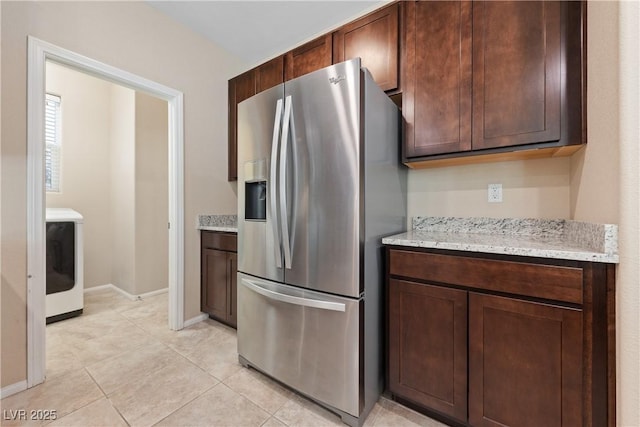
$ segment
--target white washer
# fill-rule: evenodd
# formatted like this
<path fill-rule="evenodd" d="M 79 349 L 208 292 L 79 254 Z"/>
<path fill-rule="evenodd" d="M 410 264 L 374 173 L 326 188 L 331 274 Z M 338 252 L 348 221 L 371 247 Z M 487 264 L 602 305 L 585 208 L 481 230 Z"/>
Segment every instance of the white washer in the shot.
<path fill-rule="evenodd" d="M 46 208 L 46 324 L 82 314 L 83 304 L 83 216 L 72 209 L 64 208 Z"/>

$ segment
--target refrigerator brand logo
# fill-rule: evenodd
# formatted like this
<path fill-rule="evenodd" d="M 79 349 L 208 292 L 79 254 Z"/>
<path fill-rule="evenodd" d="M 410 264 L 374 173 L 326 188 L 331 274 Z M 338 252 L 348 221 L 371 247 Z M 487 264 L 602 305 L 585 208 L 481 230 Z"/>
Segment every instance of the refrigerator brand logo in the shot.
<path fill-rule="evenodd" d="M 345 76 L 341 75 L 340 75 L 336 77 L 331 77 L 330 76 L 329 81 L 334 84 L 338 84 L 340 82 L 345 80 L 346 78 Z"/>

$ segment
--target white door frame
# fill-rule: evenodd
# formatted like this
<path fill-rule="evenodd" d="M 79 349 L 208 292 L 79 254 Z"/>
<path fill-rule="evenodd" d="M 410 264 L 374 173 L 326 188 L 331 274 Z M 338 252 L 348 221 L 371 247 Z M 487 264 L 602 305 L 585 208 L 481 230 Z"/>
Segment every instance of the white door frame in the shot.
<path fill-rule="evenodd" d="M 184 184 L 183 96 L 181 92 L 30 36 L 28 36 L 28 49 L 27 105 L 28 109 L 27 127 L 27 321 L 27 388 L 43 382 L 45 377 L 45 319 L 45 296 L 46 290 L 44 156 L 45 66 L 47 60 L 66 65 L 98 77 L 168 101 L 168 140 L 169 199 L 169 329 L 180 330 L 184 325 Z"/>

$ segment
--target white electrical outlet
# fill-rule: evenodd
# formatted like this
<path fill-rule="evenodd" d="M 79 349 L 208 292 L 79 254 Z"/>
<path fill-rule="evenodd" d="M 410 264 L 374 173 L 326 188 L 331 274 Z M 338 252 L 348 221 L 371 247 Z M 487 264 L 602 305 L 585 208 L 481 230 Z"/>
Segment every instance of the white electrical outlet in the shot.
<path fill-rule="evenodd" d="M 488 184 L 488 202 L 491 203 L 499 203 L 503 201 L 502 188 L 502 184 Z"/>

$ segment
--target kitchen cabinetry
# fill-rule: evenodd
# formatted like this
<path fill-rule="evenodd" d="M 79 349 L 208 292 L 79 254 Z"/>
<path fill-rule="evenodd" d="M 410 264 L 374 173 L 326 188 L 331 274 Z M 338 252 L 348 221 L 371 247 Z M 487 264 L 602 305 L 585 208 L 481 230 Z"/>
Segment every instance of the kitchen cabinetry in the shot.
<path fill-rule="evenodd" d="M 467 411 L 467 292 L 460 290 L 415 283 L 401 280 L 390 280 L 389 305 L 389 390 L 424 406 L 434 408 L 459 420 L 465 420 Z"/>
<path fill-rule="evenodd" d="M 331 65 L 332 63 L 332 41 L 331 34 L 327 34 L 300 46 L 285 54 L 285 80 L 290 80 Z"/>
<path fill-rule="evenodd" d="M 387 250 L 388 264 L 388 389 L 397 400 L 449 422 L 474 426 L 615 426 L 615 389 L 614 266 L 609 264 L 421 249 L 409 250 L 390 246 Z"/>
<path fill-rule="evenodd" d="M 481 2 L 473 4 L 473 149 L 481 149 L 560 140 L 561 64 L 561 3 L 552 1 L 527 2 L 513 1 L 504 3 L 492 2 Z"/>
<path fill-rule="evenodd" d="M 562 307 L 552 304 L 535 302 L 506 297 L 469 293 L 469 421 L 471 425 L 512 426 L 582 426 L 582 359 L 584 351 L 582 340 L 582 310 L 578 308 Z"/>
<path fill-rule="evenodd" d="M 237 290 L 237 235 L 232 233 L 201 231 L 201 310 L 206 313 L 212 318 L 227 324 L 235 328 L 237 323 L 236 315 L 237 300 L 236 296 Z"/>
<path fill-rule="evenodd" d="M 246 72 L 229 80 L 228 85 L 228 180 L 233 181 L 237 180 L 237 104 L 256 94 L 255 74 L 253 69 Z"/>
<path fill-rule="evenodd" d="M 256 94 L 268 89 L 276 86 L 284 82 L 284 56 L 281 55 L 255 68 Z"/>
<path fill-rule="evenodd" d="M 229 80 L 228 85 L 228 180 L 233 181 L 237 180 L 237 104 L 258 93 L 282 83 L 284 79 L 284 56 L 279 56 L 257 67 Z"/>
<path fill-rule="evenodd" d="M 359 56 L 378 84 L 401 106 L 404 120 L 403 162 L 413 168 L 570 155 L 586 144 L 586 83 L 585 2 L 527 1 L 408 1 L 388 5 L 284 54 L 230 81 L 229 104 L 229 180 L 236 180 L 236 128 L 235 109 L 243 94 L 256 93 L 274 85 L 344 60 Z M 244 89 L 252 86 L 253 92 Z"/>
<path fill-rule="evenodd" d="M 377 84 L 385 91 L 397 90 L 399 86 L 398 72 L 399 68 L 399 35 L 398 14 L 399 4 L 395 3 L 362 18 L 345 25 L 333 33 L 333 64 L 360 56 L 362 66 L 368 68 Z"/>
<path fill-rule="evenodd" d="M 437 163 L 432 160 L 458 157 L 485 156 L 474 160 L 500 160 L 505 158 L 504 153 L 527 149 L 547 149 L 534 154 L 571 154 L 584 143 L 585 62 L 584 57 L 584 2 L 531 1 L 478 2 L 455 2 L 406 2 L 405 7 L 406 74 L 403 78 L 403 114 L 407 122 L 404 156 L 408 166 L 426 166 L 451 163 L 451 161 Z"/>
<path fill-rule="evenodd" d="M 471 55 L 471 34 L 472 28 L 471 15 L 472 3 L 468 1 L 425 1 L 423 2 L 405 2 L 405 13 L 406 73 L 403 79 L 403 115 L 406 121 L 404 148 L 404 156 L 409 159 L 434 154 L 466 151 L 471 149 L 471 86 L 472 82 Z"/>

